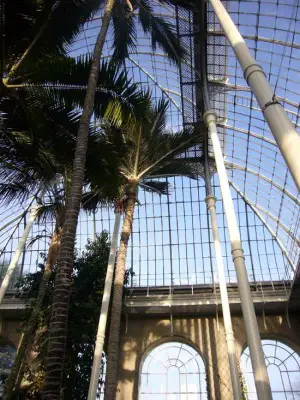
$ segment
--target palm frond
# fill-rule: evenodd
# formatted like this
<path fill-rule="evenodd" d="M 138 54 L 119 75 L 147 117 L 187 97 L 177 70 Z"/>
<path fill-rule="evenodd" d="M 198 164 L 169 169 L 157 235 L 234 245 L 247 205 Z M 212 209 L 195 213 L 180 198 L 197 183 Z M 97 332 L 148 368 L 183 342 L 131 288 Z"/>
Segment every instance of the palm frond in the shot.
<path fill-rule="evenodd" d="M 139 186 L 143 189 L 148 192 L 154 192 L 160 195 L 165 195 L 169 194 L 170 190 L 170 186 L 172 186 L 167 182 L 165 181 L 153 180 L 146 179 L 142 181 Z"/>
<path fill-rule="evenodd" d="M 166 54 L 170 60 L 178 65 L 185 55 L 185 50 L 181 45 L 177 36 L 174 28 L 171 23 L 168 22 L 160 16 L 156 16 L 149 0 L 136 0 L 139 7 L 139 17 L 143 30 L 151 36 L 152 47 L 155 51 L 157 46 L 163 49 Z"/>
<path fill-rule="evenodd" d="M 29 197 L 33 190 L 33 188 L 20 182 L 8 182 L 6 183 L 0 183 L 0 195 L 1 203 L 4 204 L 11 204 L 12 202 L 21 203 L 22 203 Z"/>
<path fill-rule="evenodd" d="M 119 2 L 117 1 L 114 8 L 113 13 L 113 25 L 114 29 L 113 31 L 114 39 L 113 44 L 114 52 L 112 58 L 118 67 L 126 58 L 127 58 L 129 54 L 129 50 L 135 51 L 136 45 L 136 33 L 134 17 L 133 13 L 129 12 L 127 8 L 123 2 Z"/>
<path fill-rule="evenodd" d="M 197 179 L 201 178 L 201 168 L 200 164 L 193 162 L 188 163 L 183 160 L 176 159 L 171 161 L 168 161 L 153 169 L 149 174 L 150 178 L 152 174 L 160 176 L 168 175 L 169 176 L 183 176 L 187 177 L 191 179 Z"/>
<path fill-rule="evenodd" d="M 65 54 L 75 38 L 80 32 L 83 26 L 99 9 L 104 4 L 104 0 L 71 0 L 67 2 L 63 1 L 51 0 L 34 1 L 32 0 L 10 0 L 5 2 L 4 13 L 4 47 L 5 70 L 8 72 L 13 65 L 17 62 L 28 48 L 36 41 L 30 52 L 30 57 L 27 57 L 24 65 L 29 61 L 37 60 L 46 55 Z M 18 34 L 22 31 L 22 35 Z"/>
<path fill-rule="evenodd" d="M 176 6 L 188 9 L 189 10 L 197 9 L 198 6 L 199 8 L 199 1 L 197 0 L 159 0 L 159 3 L 163 4 L 167 4 L 171 6 Z"/>
<path fill-rule="evenodd" d="M 29 85 L 30 90 L 43 90 L 48 93 L 48 98 L 60 105 L 64 106 L 70 109 L 74 108 L 79 109 L 83 108 L 86 91 L 86 83 L 89 76 L 92 58 L 92 54 L 75 59 L 64 57 L 55 57 L 50 60 L 44 59 L 24 72 Z M 115 63 L 102 62 L 100 70 L 98 85 L 95 96 L 94 109 L 94 113 L 97 118 L 108 118 L 113 123 L 117 125 L 125 124 L 135 119 L 146 118 L 150 107 L 150 93 L 141 91 L 137 85 L 128 80 L 125 71 L 118 72 Z"/>
<path fill-rule="evenodd" d="M 151 121 L 152 125 L 150 130 L 151 136 L 158 137 L 165 133 L 166 122 L 167 116 L 167 110 L 169 106 L 169 102 L 164 99 L 160 99 L 158 103 L 154 106 L 153 113 Z"/>
<path fill-rule="evenodd" d="M 188 149 L 192 147 L 200 141 L 199 134 L 194 133 L 194 131 L 190 129 L 184 129 L 183 131 L 176 133 L 167 133 L 156 135 L 157 136 L 152 135 L 150 140 L 147 141 L 142 153 L 139 165 L 140 175 L 148 174 L 152 171 L 154 171 L 161 166 L 172 161 L 176 157 L 184 153 Z"/>

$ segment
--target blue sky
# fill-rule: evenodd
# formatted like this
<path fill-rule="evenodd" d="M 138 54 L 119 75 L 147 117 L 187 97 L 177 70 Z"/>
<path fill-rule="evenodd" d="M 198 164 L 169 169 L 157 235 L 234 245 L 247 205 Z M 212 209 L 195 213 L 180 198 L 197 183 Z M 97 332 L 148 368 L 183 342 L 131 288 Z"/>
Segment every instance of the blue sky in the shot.
<path fill-rule="evenodd" d="M 208 228 L 203 181 L 189 183 L 186 179 L 176 178 L 169 200 L 170 206 L 170 218 L 168 218 L 167 198 L 139 193 L 141 205 L 137 209 L 127 265 L 134 268 L 133 285 L 157 285 L 210 283 L 217 280 L 213 257 L 211 263 L 210 254 L 214 255 Z M 299 250 L 290 236 L 276 220 L 280 220 L 295 236 L 299 235 L 299 208 L 290 195 L 297 197 L 297 193 L 280 154 L 272 142 L 272 136 L 255 101 L 248 90 L 239 91 L 226 89 L 225 95 L 220 93 L 220 87 L 215 97 L 219 110 L 219 115 L 226 118 L 226 137 L 224 151 L 227 162 L 236 165 L 228 170 L 229 178 L 251 202 L 268 212 L 259 211 L 277 237 L 287 250 L 295 264 L 299 255 Z M 138 27 L 138 48 L 126 63 L 128 74 L 136 82 L 141 82 L 144 87 L 150 86 L 155 100 L 163 96 L 171 99 L 167 127 L 175 131 L 181 128 L 182 124 L 179 74 L 177 68 L 166 60 L 159 48 L 154 54 L 149 47 L 149 41 Z M 291 268 L 286 263 L 276 242 L 247 205 L 249 228 L 248 230 L 244 202 L 241 198 L 234 203 L 238 214 L 248 270 L 251 280 L 255 276 L 256 280 L 279 280 L 291 276 Z M 257 21 L 258 2 L 254 1 L 237 2 L 229 1 L 229 9 L 233 18 L 245 36 L 258 36 L 286 41 L 299 45 L 299 22 L 295 23 L 291 17 L 299 17 L 299 9 L 293 8 L 294 2 L 285 1 L 286 5 L 279 5 L 274 1 L 261 1 L 260 15 Z M 300 66 L 299 49 L 246 38 L 249 47 L 255 50 L 255 56 L 266 72 L 271 82 L 275 84 L 279 75 L 276 93 L 297 104 L 300 80 L 296 73 Z M 215 177 L 215 192 L 218 199 L 217 212 L 227 277 L 229 281 L 235 281 L 235 273 L 232 263 L 220 191 Z M 74 57 L 92 50 L 101 22 L 99 16 L 86 25 L 85 31 L 80 34 L 69 54 Z M 45 234 L 51 234 L 52 226 L 35 227 L 32 235 L 41 234 L 45 237 L 25 252 L 24 261 L 25 270 L 35 271 L 38 253 L 46 249 L 48 240 Z M 231 49 L 227 46 L 221 50 L 226 55 L 227 71 L 223 81 L 230 85 L 247 86 Z M 93 238 L 92 217 L 82 214 L 78 230 L 77 248 L 82 250 L 88 237 Z M 112 213 L 98 211 L 96 218 L 97 231 L 104 229 L 112 231 Z M 218 49 L 210 39 L 208 50 L 215 65 L 215 76 L 211 73 L 209 77 L 212 81 L 221 78 L 217 75 Z M 111 54 L 112 33 L 110 29 L 103 57 Z M 296 123 L 297 108 L 288 104 L 283 105 L 291 111 L 290 116 Z M 155 11 L 172 16 L 172 10 L 156 6 Z M 22 232 L 21 228 L 9 245 L 12 252 L 16 246 L 17 238 Z M 263 177 L 274 181 L 285 189 L 286 193 L 267 181 Z M 241 165 L 261 176 L 236 168 Z M 221 115 L 224 110 L 224 98 L 226 105 L 226 115 Z M 298 81 L 286 84 L 288 78 Z M 8 229 L 3 238 L 7 238 L 11 230 Z M 265 141 L 258 136 L 269 138 L 271 142 Z M 211 24 L 209 30 L 219 28 Z M 239 197 L 232 189 L 233 198 Z M 223 38 L 219 43 L 226 45 Z M 169 227 L 171 231 L 171 247 L 170 242 Z"/>

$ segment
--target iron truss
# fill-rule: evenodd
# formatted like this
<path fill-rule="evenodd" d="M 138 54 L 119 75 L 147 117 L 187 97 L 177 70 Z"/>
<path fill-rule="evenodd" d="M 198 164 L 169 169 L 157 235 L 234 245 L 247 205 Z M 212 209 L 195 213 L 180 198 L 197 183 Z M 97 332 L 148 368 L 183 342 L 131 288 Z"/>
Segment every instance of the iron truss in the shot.
<path fill-rule="evenodd" d="M 300 197 L 256 101 L 246 83 L 236 59 L 211 8 L 207 2 L 205 35 L 201 35 L 197 13 L 162 4 L 155 0 L 154 11 L 173 24 L 179 39 L 187 51 L 187 56 L 178 68 L 170 63 L 160 49 L 152 50 L 148 39 L 138 26 L 136 50 L 131 52 L 124 65 L 130 78 L 144 87 L 150 87 L 154 99 L 164 98 L 169 99 L 168 128 L 175 132 L 187 125 L 203 125 L 203 112 L 199 66 L 201 57 L 205 57 L 206 61 L 212 105 L 218 116 L 218 126 L 239 222 L 250 278 L 256 282 L 273 279 L 287 281 L 293 278 L 293 266 L 297 265 L 299 257 L 299 246 L 300 220 L 299 207 Z M 180 177 L 161 177 L 169 180 L 173 188 L 172 193 L 166 198 L 158 198 L 152 195 L 141 193 L 130 246 L 128 265 L 133 267 L 134 274 L 131 279 L 132 286 L 154 286 L 212 284 L 216 281 L 212 241 L 204 198 L 205 194 L 203 181 L 190 182 Z M 300 57 L 300 14 L 298 1 L 253 0 L 249 1 L 239 1 L 227 0 L 226 4 L 228 11 L 239 28 L 252 52 L 265 71 L 277 97 L 288 113 L 295 126 L 299 129 Z M 21 215 L 17 225 L 14 219 L 16 207 L 3 210 L 2 227 L 0 233 L 1 263 L 6 265 L 22 232 L 25 215 Z M 81 214 L 78 235 L 78 248 L 82 249 L 88 237 L 93 237 L 94 230 L 108 229 L 111 233 L 113 215 L 101 209 L 94 217 Z M 74 57 L 91 52 L 101 23 L 101 12 L 88 22 L 68 53 Z M 40 239 L 27 249 L 19 273 L 35 270 L 38 254 L 46 249 L 48 237 L 51 227 L 36 225 L 32 235 L 40 235 Z M 228 280 L 234 282 L 235 276 L 231 260 L 223 208 L 220 200 L 217 204 L 217 210 Z M 184 156 L 192 157 L 201 164 L 202 143 Z M 112 33 L 110 30 L 103 57 L 109 59 L 112 52 Z M 213 178 L 213 189 L 217 198 L 221 198 L 217 174 Z M 200 53 L 201 41 L 205 41 L 206 54 Z"/>

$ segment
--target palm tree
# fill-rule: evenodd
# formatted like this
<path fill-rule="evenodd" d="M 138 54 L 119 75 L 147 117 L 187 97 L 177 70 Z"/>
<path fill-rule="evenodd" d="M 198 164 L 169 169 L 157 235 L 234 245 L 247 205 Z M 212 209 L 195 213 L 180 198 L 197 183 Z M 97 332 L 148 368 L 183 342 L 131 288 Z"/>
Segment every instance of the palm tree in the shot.
<path fill-rule="evenodd" d="M 65 170 L 66 159 L 70 171 L 77 128 L 79 115 L 72 111 L 67 112 L 68 107 L 72 109 L 81 105 L 84 97 L 84 78 L 89 73 L 90 58 L 76 60 L 65 58 L 54 59 L 41 69 L 45 74 L 43 78 L 39 68 L 40 63 L 26 75 L 36 84 L 19 89 L 17 102 L 10 98 L 4 98 L 0 106 L 1 113 L 0 147 L 0 163 L 2 167 L 0 174 L 0 194 L 9 201 L 13 199 L 16 194 L 21 195 L 20 202 L 30 193 L 42 191 L 40 187 L 46 186 L 41 181 L 55 180 L 58 169 Z M 148 101 L 147 97 L 128 81 L 124 72 L 118 73 L 112 64 L 103 63 L 101 67 L 102 81 L 98 86 L 95 107 L 95 116 L 99 118 L 105 117 L 114 122 L 118 120 L 128 124 L 135 113 L 140 113 L 147 107 Z M 20 240 L 20 248 L 13 261 L 1 287 L 3 296 L 13 270 L 26 241 L 25 234 L 29 233 L 30 228 L 29 223 L 24 232 L 24 239 Z M 98 149 L 99 157 L 104 154 L 104 159 L 108 159 L 109 151 L 109 145 L 103 142 L 101 147 L 94 146 L 95 138 L 90 134 L 91 149 Z M 107 166 L 101 164 L 98 168 L 99 173 L 107 174 Z M 32 210 L 30 221 L 32 225 L 36 215 L 37 207 Z M 42 85 L 47 75 L 47 85 Z M 40 146 L 40 153 L 35 152 Z M 58 138 L 53 138 L 54 132 Z M 15 176 L 20 171 L 17 180 Z M 4 184 L 4 194 L 1 190 Z M 66 89 L 66 84 L 71 87 Z"/>
<path fill-rule="evenodd" d="M 199 141 L 199 135 L 187 130 L 174 134 L 166 132 L 166 115 L 168 103 L 161 101 L 153 109 L 149 120 L 136 125 L 135 129 L 123 132 L 124 138 L 123 146 L 119 143 L 119 152 L 121 173 L 124 177 L 123 194 L 123 202 L 125 213 L 122 230 L 116 265 L 110 327 L 107 358 L 107 367 L 105 393 L 105 398 L 110 400 L 115 398 L 117 378 L 119 336 L 126 258 L 128 242 L 131 232 L 135 205 L 137 201 L 138 188 L 157 193 L 161 195 L 168 193 L 168 184 L 154 177 L 165 175 L 185 175 L 193 178 L 197 178 L 197 165 L 188 163 L 181 163 L 176 157 Z M 115 136 L 114 129 L 108 130 L 107 135 L 113 140 Z"/>
<path fill-rule="evenodd" d="M 52 237 L 45 269 L 38 296 L 15 361 L 14 367 L 6 385 L 5 398 L 9 398 L 15 385 L 17 376 L 22 377 L 20 369 L 24 355 L 30 345 L 32 336 L 40 310 L 49 278 L 58 254 L 65 215 L 65 206 L 69 183 L 69 174 L 71 169 L 76 133 L 79 120 L 79 116 L 55 104 L 51 105 L 46 101 L 43 92 L 41 97 L 33 102 L 27 98 L 27 107 L 22 108 L 19 118 L 5 118 L 0 137 L 0 158 L 1 172 L 0 195 L 3 201 L 24 200 L 38 187 L 43 186 L 47 188 L 47 202 L 39 206 L 38 214 L 43 216 L 48 215 L 55 216 L 56 226 L 55 231 Z M 102 117 L 109 115 L 112 124 L 117 118 L 125 123 L 129 122 L 136 112 L 142 112 L 148 105 L 148 96 L 137 90 L 136 85 L 132 85 L 127 81 L 124 73 L 117 73 L 112 65 L 102 64 L 102 71 L 103 81 L 97 92 L 97 100 L 102 102 L 95 105 L 95 115 Z M 95 176 L 101 176 L 102 182 L 102 194 L 111 200 L 115 196 L 111 181 L 118 181 L 118 175 L 116 152 L 111 144 L 106 139 L 99 128 L 90 127 L 90 145 L 88 149 L 88 158 L 85 183 L 92 182 Z M 77 72 L 84 80 L 84 72 L 88 70 L 88 60 L 76 63 L 71 60 L 73 79 Z M 83 88 L 79 87 L 72 100 L 72 93 L 64 94 L 64 102 L 72 103 L 79 102 Z M 50 87 L 51 95 L 55 95 L 55 101 L 60 94 L 60 89 Z"/>
<path fill-rule="evenodd" d="M 59 255 L 58 264 L 58 270 L 56 276 L 51 320 L 50 325 L 49 343 L 46 370 L 46 376 L 44 388 L 44 399 L 51 399 L 59 397 L 62 375 L 62 367 L 64 355 L 64 347 L 67 325 L 68 306 L 70 294 L 71 276 L 74 258 L 74 247 L 84 179 L 84 175 L 88 137 L 88 128 L 92 114 L 99 74 L 100 59 L 104 43 L 116 1 L 117 0 L 107 0 L 104 11 L 101 28 L 95 44 L 84 104 L 78 131 L 70 187 L 70 200 L 67 207 L 64 229 L 62 236 L 61 250 Z M 167 39 L 169 38 L 161 33 L 168 28 L 166 26 L 156 30 L 153 24 L 153 18 L 150 18 L 151 22 L 147 27 L 148 32 L 156 32 L 156 38 L 154 39 L 152 34 L 152 42 L 153 46 L 160 43 L 161 38 Z M 175 44 L 177 44 L 177 49 L 180 49 L 179 41 L 176 39 L 172 46 L 172 52 Z M 176 53 L 176 60 L 181 56 Z M 143 14 L 149 17 L 149 12 Z M 168 31 L 168 35 L 172 33 Z"/>
<path fill-rule="evenodd" d="M 101 29 L 96 42 L 91 64 L 91 68 L 78 132 L 70 186 L 69 200 L 66 213 L 65 226 L 62 237 L 61 251 L 59 256 L 53 304 L 54 303 L 50 329 L 49 347 L 44 394 L 44 398 L 58 397 L 60 385 L 66 328 L 68 302 L 74 254 L 74 245 L 83 184 L 88 137 L 88 129 L 93 109 L 99 74 L 100 58 L 116 0 L 107 0 L 104 12 Z M 144 0 L 139 3 L 140 19 L 143 29 L 151 35 L 152 46 L 161 45 L 168 53 L 173 61 L 177 61 L 183 53 L 178 41 L 168 25 L 161 19 L 159 20 L 151 14 L 152 10 L 148 2 Z M 44 21 L 33 36 L 28 47 L 21 57 L 8 71 L 1 85 L 3 91 L 7 96 L 7 90 L 15 88 L 19 90 L 20 86 L 16 72 L 24 64 L 24 60 L 31 60 L 27 55 L 37 49 L 37 43 L 40 43 L 54 18 L 59 15 L 58 8 L 63 2 L 46 0 L 40 4 L 45 3 L 48 7 L 42 7 L 42 11 L 48 10 L 48 14 L 44 14 Z M 132 15 L 128 15 L 124 8 L 123 17 L 127 17 L 129 28 Z M 61 21 L 60 26 L 64 26 L 66 21 L 69 20 L 69 15 L 64 15 L 66 19 Z M 124 42 L 129 45 L 132 38 L 129 33 Z M 73 2 L 82 6 L 86 1 Z M 64 50 L 63 42 L 60 42 L 60 51 Z M 3 71 L 6 63 L 1 66 Z M 14 76 L 17 81 L 12 83 Z M 113 16 L 118 18 L 118 13 Z M 172 34 L 174 40 L 170 39 Z M 13 51 L 13 56 L 17 52 Z M 118 55 L 117 59 L 122 58 Z"/>

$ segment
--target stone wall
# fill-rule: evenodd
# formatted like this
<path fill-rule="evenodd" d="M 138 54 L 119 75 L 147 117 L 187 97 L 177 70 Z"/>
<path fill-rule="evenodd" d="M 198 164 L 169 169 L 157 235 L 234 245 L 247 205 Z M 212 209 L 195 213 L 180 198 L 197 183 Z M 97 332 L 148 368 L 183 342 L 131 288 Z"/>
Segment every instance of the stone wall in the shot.
<path fill-rule="evenodd" d="M 190 345 L 200 352 L 206 366 L 209 399 L 216 400 L 232 400 L 232 394 L 229 367 L 226 349 L 226 345 L 222 318 L 211 317 L 185 318 L 173 318 L 172 324 L 169 319 L 142 317 L 135 318 L 131 315 L 123 326 L 124 331 L 121 339 L 120 350 L 119 379 L 117 400 L 138 399 L 140 369 L 144 358 L 156 346 L 167 341 L 180 341 Z M 285 315 L 269 315 L 264 318 L 258 315 L 259 328 L 262 338 L 277 339 L 287 344 L 300 354 L 300 318 L 296 315 L 290 315 L 289 322 Z M 241 316 L 233 316 L 233 324 L 236 342 L 238 360 L 246 344 L 246 338 L 243 323 Z"/>

